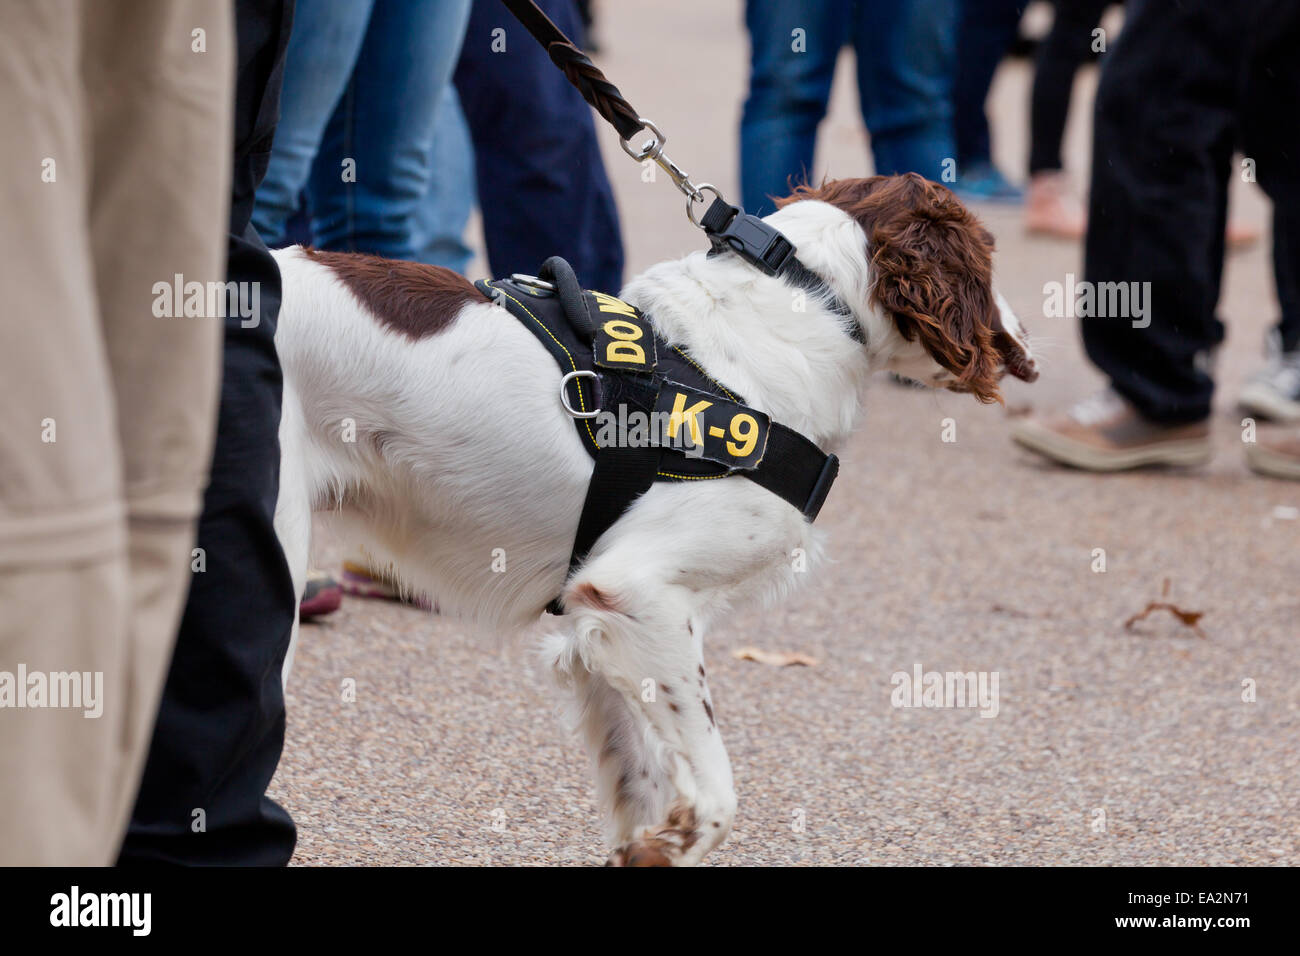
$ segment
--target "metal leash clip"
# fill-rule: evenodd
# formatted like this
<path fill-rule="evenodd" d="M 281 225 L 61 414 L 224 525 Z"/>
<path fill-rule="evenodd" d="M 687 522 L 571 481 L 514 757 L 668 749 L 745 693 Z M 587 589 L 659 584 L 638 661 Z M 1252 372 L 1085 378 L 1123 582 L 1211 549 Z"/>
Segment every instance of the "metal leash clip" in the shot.
<path fill-rule="evenodd" d="M 691 181 L 688 174 L 662 152 L 667 138 L 653 122 L 643 117 L 638 117 L 638 121 L 653 134 L 651 139 L 647 140 L 639 150 L 633 150 L 626 139 L 620 139 L 620 144 L 626 154 L 639 163 L 648 159 L 653 161 L 667 173 L 674 185 L 688 197 L 688 211 L 692 202 L 703 202 L 704 198 L 702 191 L 703 187 L 697 187 Z"/>

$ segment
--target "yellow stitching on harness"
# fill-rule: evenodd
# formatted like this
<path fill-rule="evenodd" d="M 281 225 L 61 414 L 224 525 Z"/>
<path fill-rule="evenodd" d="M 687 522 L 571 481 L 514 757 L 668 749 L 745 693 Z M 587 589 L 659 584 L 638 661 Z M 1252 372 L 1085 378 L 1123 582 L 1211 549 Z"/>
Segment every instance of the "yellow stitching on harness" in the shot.
<path fill-rule="evenodd" d="M 684 351 L 679 346 L 669 346 L 689 363 L 708 381 L 723 392 L 730 399 L 737 404 L 743 405 L 744 404 L 723 386 L 710 376 Z"/>
<path fill-rule="evenodd" d="M 680 475 L 662 471 L 656 473 L 660 476 L 682 480 L 711 480 L 719 478 L 730 477 L 731 475 L 725 472 L 720 474 L 712 475 L 700 475 L 696 476 L 684 475 Z"/>
<path fill-rule="evenodd" d="M 517 304 L 538 326 L 544 330 L 561 349 L 569 359 L 573 371 L 579 370 L 570 352 L 553 334 L 549 328 L 543 323 L 521 302 L 504 289 L 495 286 L 490 282 L 486 282 L 488 286 Z M 575 381 L 581 412 L 586 412 L 585 403 L 583 397 L 581 379 Z M 591 430 L 589 418 L 582 421 L 593 445 L 598 448 L 600 447 Z"/>

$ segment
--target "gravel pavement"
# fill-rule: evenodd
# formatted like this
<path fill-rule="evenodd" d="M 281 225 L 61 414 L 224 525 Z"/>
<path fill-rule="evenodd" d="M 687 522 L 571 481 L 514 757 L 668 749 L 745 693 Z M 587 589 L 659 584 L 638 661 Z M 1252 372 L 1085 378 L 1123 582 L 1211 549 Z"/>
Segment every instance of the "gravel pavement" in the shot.
<path fill-rule="evenodd" d="M 1300 862 L 1297 773 L 1300 768 L 1300 593 L 1296 590 L 1300 484 L 1257 478 L 1246 469 L 1233 395 L 1259 359 L 1264 331 L 1276 312 L 1267 240 L 1229 260 L 1221 310 L 1231 329 L 1220 363 L 1215 460 L 1200 470 L 1097 477 L 1048 467 L 1010 444 L 1006 415 L 1074 400 L 1101 382 L 1082 356 L 1073 321 L 1044 317 L 1042 284 L 1082 270 L 1079 244 L 1027 239 L 1015 208 L 977 208 L 997 237 L 999 286 L 1027 324 L 1047 369 L 1035 386 L 1009 383 L 1007 413 L 960 396 L 878 384 L 819 523 L 830 531 L 834 562 L 782 607 L 739 614 L 712 632 L 705 653 L 716 710 L 734 767 L 741 808 L 732 836 L 708 861 L 714 864 L 1272 864 Z M 386 602 L 346 600 L 342 611 L 303 631 L 289 694 L 285 753 L 271 790 L 299 823 L 298 864 L 593 864 L 605 859 L 586 757 L 554 718 L 555 705 L 523 639 L 483 642 L 454 621 Z M 691 173 L 736 198 L 736 132 L 748 56 L 738 2 L 602 3 L 600 62 L 632 102 L 670 135 L 668 152 Z M 630 273 L 702 245 L 671 184 L 645 183 L 604 126 L 599 130 L 621 206 Z M 902 709 L 891 706 L 891 674 L 922 670 L 998 672 L 999 712 L 987 720 L 971 709 Z M 853 177 L 871 172 L 846 57 L 820 144 L 818 172 Z M 998 156 L 1007 172 L 1023 176 L 1029 68 L 1017 61 L 1000 70 L 990 102 Z M 1068 160 L 1084 183 L 1094 70 L 1081 73 L 1067 141 Z M 1167 580 L 1170 602 L 1204 613 L 1198 634 L 1161 612 L 1127 630 L 1123 622 L 1159 596 Z M 812 654 L 818 666 L 779 668 L 732 658 L 744 646 Z M 1268 209 L 1257 187 L 1234 185 L 1234 212 L 1264 228 Z M 327 537 L 318 545 L 317 564 L 331 568 L 342 553 Z M 502 14 L 512 42 L 533 42 Z M 942 441 L 945 418 L 955 423 L 956 441 Z M 356 701 L 344 701 L 341 687 L 355 679 Z"/>

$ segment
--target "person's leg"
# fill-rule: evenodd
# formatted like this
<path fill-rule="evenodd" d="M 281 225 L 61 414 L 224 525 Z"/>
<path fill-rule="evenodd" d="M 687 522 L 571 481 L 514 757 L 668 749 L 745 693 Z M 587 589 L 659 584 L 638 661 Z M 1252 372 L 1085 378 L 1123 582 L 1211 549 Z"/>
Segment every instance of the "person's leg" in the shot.
<path fill-rule="evenodd" d="M 474 143 L 477 177 L 489 265 L 494 274 L 534 273 L 545 259 L 556 254 L 569 260 L 586 286 L 615 291 L 622 285 L 623 252 L 616 208 L 600 153 L 591 109 L 540 47 L 522 28 L 507 25 L 506 50 L 493 53 L 493 30 L 504 22 L 496 3 L 475 3 L 455 80 Z M 540 7 L 568 35 L 577 39 L 580 25 L 573 0 L 543 0 Z"/>
<path fill-rule="evenodd" d="M 959 169 L 992 164 L 989 131 L 985 103 L 995 72 L 1015 38 L 1025 0 L 959 0 L 961 7 L 957 46 L 957 66 L 953 92 L 954 134 Z"/>
<path fill-rule="evenodd" d="M 1062 297 L 1079 316 L 1087 356 L 1110 378 L 1110 387 L 1060 414 L 1019 418 L 1011 429 L 1014 440 L 1053 460 L 1094 471 L 1111 471 L 1157 464 L 1187 466 L 1203 463 L 1212 456 L 1208 424 L 1213 386 L 1207 361 L 1224 334 L 1215 312 L 1223 257 L 1227 175 L 1238 124 L 1238 105 L 1247 34 L 1240 14 L 1211 0 L 1189 0 L 1176 6 L 1155 0 L 1131 0 L 1123 33 L 1104 66 L 1095 108 L 1093 170 L 1083 286 L 1066 283 Z"/>
<path fill-rule="evenodd" d="M 878 175 L 914 172 L 941 183 L 955 158 L 953 131 L 952 91 L 958 9 L 957 0 L 914 0 L 905 4 L 892 0 L 857 0 L 853 26 L 860 100 Z"/>
<path fill-rule="evenodd" d="M 468 16 L 469 0 L 377 0 L 350 81 L 327 126 L 311 173 L 312 231 L 318 248 L 341 251 L 360 251 L 403 260 L 417 259 L 416 218 L 432 178 L 431 160 L 436 112 L 456 64 Z"/>
<path fill-rule="evenodd" d="M 1062 170 L 1061 149 L 1076 74 L 1092 49 L 1092 34 L 1110 0 L 1055 0 L 1053 27 L 1038 49 L 1031 96 L 1029 173 Z"/>
<path fill-rule="evenodd" d="M 1273 223 L 1273 257 L 1276 286 L 1280 309 L 1280 317 L 1276 330 L 1281 351 L 1293 353 L 1300 349 L 1300 206 L 1294 194 L 1289 199 L 1281 201 L 1275 200 Z"/>
<path fill-rule="evenodd" d="M 416 214 L 416 244 L 418 261 L 443 266 L 464 274 L 473 256 L 473 250 L 466 244 L 464 235 L 475 201 L 474 155 L 468 127 L 454 85 L 447 84 L 436 114 L 432 154 L 432 167 L 435 172 Z"/>
<path fill-rule="evenodd" d="M 1031 96 L 1029 172 L 1030 178 L 1025 199 L 1025 227 L 1031 232 L 1071 239 L 1082 238 L 1086 230 L 1085 210 L 1062 166 L 1061 149 L 1076 72 L 1093 48 L 1093 33 L 1109 0 L 1057 0 L 1052 29 L 1039 48 Z"/>
<path fill-rule="evenodd" d="M 83 709 L 0 709 L 0 865 L 104 865 L 118 836 L 112 825 L 129 686 L 129 581 L 121 462 L 110 372 L 100 325 L 86 215 L 91 156 L 82 123 L 84 101 L 79 59 L 82 5 L 72 0 L 17 5 L 8 11 L 0 37 L 0 166 L 0 279 L 6 299 L 4 350 L 0 355 L 0 438 L 4 472 L 0 498 L 0 671 L 102 673 L 103 716 L 88 720 Z"/>
<path fill-rule="evenodd" d="M 229 158 L 212 146 L 227 140 L 233 43 L 228 13 L 201 2 L 140 1 L 125 9 L 56 1 L 15 6 L 0 37 L 0 120 L 8 133 L 0 147 L 0 196 L 7 214 L 0 235 L 0 276 L 15 319 L 6 326 L 6 362 L 0 374 L 0 443 L 6 450 L 0 514 L 0 669 L 73 674 L 85 696 L 75 708 L 0 710 L 0 863 L 104 865 L 116 854 L 144 755 L 188 577 L 190 553 L 214 427 L 219 325 L 158 309 L 155 282 L 219 280 L 223 256 L 220 229 L 229 183 Z M 204 29 L 205 55 L 193 56 L 191 30 Z M 194 95 L 183 102 L 166 92 L 179 87 Z"/>
<path fill-rule="evenodd" d="M 1197 358 L 1219 345 L 1224 330 L 1215 313 L 1222 260 L 1227 175 L 1237 128 L 1236 108 L 1245 43 L 1241 19 L 1228 8 L 1206 0 L 1171 6 L 1146 0 L 1130 3 L 1125 28 L 1103 72 L 1095 110 L 1095 137 L 1085 271 L 1088 283 L 1122 283 L 1141 292 L 1146 308 L 1145 315 L 1081 317 L 1082 336 L 1089 358 L 1112 379 L 1113 386 L 1148 420 L 1173 424 L 1203 420 L 1209 415 L 1213 381 Z"/>
<path fill-rule="evenodd" d="M 205 567 L 194 573 L 140 789 L 119 864 L 265 865 L 287 863 L 294 847 L 295 829 L 287 813 L 265 795 L 283 745 L 285 717 L 281 670 L 294 618 L 296 595 L 273 522 L 278 486 L 281 373 L 273 342 L 280 297 L 279 269 L 250 224 L 255 192 L 270 155 L 292 9 L 290 0 L 240 0 L 236 6 L 238 53 L 233 186 L 229 220 L 227 279 L 257 290 L 259 306 L 252 316 L 226 318 L 220 405 L 215 453 L 198 534 Z"/>
<path fill-rule="evenodd" d="M 1246 155 L 1254 161 L 1258 182 L 1274 204 L 1274 240 L 1273 261 L 1281 316 L 1276 330 L 1283 351 L 1300 350 L 1300 56 L 1300 8 L 1276 0 L 1260 5 L 1253 28 L 1256 41 L 1252 47 L 1245 91 L 1242 96 L 1243 138 Z"/>
<path fill-rule="evenodd" d="M 817 129 L 825 114 L 837 58 L 849 35 L 847 24 L 852 0 L 747 0 L 745 18 L 751 46 L 749 91 L 743 109 L 740 131 L 741 204 L 750 214 L 765 215 L 774 211 L 772 198 L 788 195 L 792 184 L 807 180 L 812 174 Z"/>
<path fill-rule="evenodd" d="M 252 224 L 268 247 L 276 248 L 289 243 L 289 222 L 299 211 L 301 195 L 308 182 L 327 125 L 351 79 L 376 0 L 297 0 L 294 27 L 286 57 L 285 77 L 281 99 L 281 116 L 276 130 L 274 146 L 266 174 L 258 189 Z"/>
<path fill-rule="evenodd" d="M 158 306 L 160 288 L 174 291 L 175 276 L 208 286 L 224 281 L 225 259 L 222 224 L 228 208 L 231 170 L 230 146 L 235 38 L 231 12 L 201 0 L 141 0 L 124 9 L 88 3 L 84 33 L 83 70 L 95 172 L 88 213 L 100 311 L 113 379 L 123 460 L 132 597 L 132 710 L 125 733 L 129 774 L 117 793 L 118 834 L 126 831 L 191 575 L 195 529 L 211 460 L 220 382 L 221 315 L 228 303 L 211 301 L 216 313 L 197 318 Z M 205 30 L 202 56 L 191 49 L 195 29 Z M 144 76 L 154 96 L 123 95 L 140 86 Z"/>
<path fill-rule="evenodd" d="M 1252 50 L 1242 102 L 1244 151 L 1255 165 L 1258 181 L 1273 202 L 1273 264 L 1281 317 L 1269 338 L 1267 363 L 1243 387 L 1239 403 L 1250 413 L 1285 422 L 1300 422 L 1300 129 L 1295 122 L 1278 122 L 1278 117 L 1300 117 L 1300 63 L 1294 52 L 1300 44 L 1300 11 L 1280 4 L 1261 4 L 1253 28 L 1257 40 Z"/>

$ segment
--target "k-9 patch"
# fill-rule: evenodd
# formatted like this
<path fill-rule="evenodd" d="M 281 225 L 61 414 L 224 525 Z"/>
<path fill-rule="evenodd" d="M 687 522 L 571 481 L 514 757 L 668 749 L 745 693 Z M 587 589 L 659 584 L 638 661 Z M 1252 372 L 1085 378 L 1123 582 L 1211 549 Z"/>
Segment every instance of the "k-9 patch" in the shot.
<path fill-rule="evenodd" d="M 664 442 L 691 457 L 702 458 L 738 470 L 751 470 L 758 467 L 766 450 L 771 420 L 764 414 L 748 407 L 720 399 L 717 395 L 701 391 L 666 380 L 660 388 L 655 408 L 656 418 L 663 422 L 662 431 Z"/>

